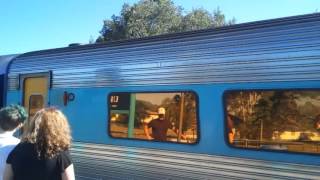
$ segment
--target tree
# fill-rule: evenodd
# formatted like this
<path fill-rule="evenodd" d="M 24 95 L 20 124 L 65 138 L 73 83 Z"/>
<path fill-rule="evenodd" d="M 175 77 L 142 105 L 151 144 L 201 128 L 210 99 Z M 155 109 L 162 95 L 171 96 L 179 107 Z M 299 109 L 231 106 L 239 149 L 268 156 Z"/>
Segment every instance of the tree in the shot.
<path fill-rule="evenodd" d="M 183 119 L 182 130 L 180 131 L 184 132 L 196 125 L 196 98 L 194 94 L 192 93 L 186 92 L 188 93 L 183 93 L 184 97 L 184 102 L 183 106 L 184 106 L 183 115 Z M 180 128 L 179 127 L 180 115 L 181 108 L 180 110 L 181 104 L 181 95 L 177 95 L 172 98 L 168 98 L 163 101 L 161 105 L 163 108 L 164 106 L 167 111 L 166 112 L 166 116 L 170 121 L 174 123 L 176 129 Z"/>
<path fill-rule="evenodd" d="M 146 1 L 141 1 L 137 4 L 136 4 L 127 11 L 127 18 L 126 37 L 127 39 L 138 38 L 163 34 L 166 33 L 170 33 L 178 31 L 181 23 L 181 8 L 174 6 L 173 2 L 168 0 L 160 0 L 156 1 L 148 0 L 144 0 Z"/>
<path fill-rule="evenodd" d="M 273 121 L 271 118 L 270 109 L 270 105 L 269 101 L 263 98 L 261 98 L 254 107 L 254 111 L 252 119 L 250 126 L 250 129 L 253 129 L 249 132 L 251 133 L 251 138 L 254 139 L 260 138 L 260 140 L 263 140 L 264 138 L 271 139 L 273 132 L 274 127 L 273 126 Z M 262 135 L 261 133 L 262 131 Z"/>
<path fill-rule="evenodd" d="M 211 27 L 213 23 L 213 18 L 212 16 L 207 10 L 203 9 L 194 9 L 194 10 L 185 16 L 183 18 L 181 27 L 182 27 L 181 31 L 186 31 L 202 29 Z"/>
<path fill-rule="evenodd" d="M 226 20 L 225 16 L 219 8 L 219 6 L 213 13 L 213 25 L 214 27 L 218 27 L 222 26 L 235 24 L 236 20 L 235 18 L 230 19 L 232 20 L 226 21 Z"/>
<path fill-rule="evenodd" d="M 286 131 L 295 131 L 300 129 L 298 122 L 298 120 L 300 116 L 296 102 L 297 96 L 295 92 L 291 91 L 285 92 L 287 91 L 275 91 L 273 95 L 268 99 L 270 99 L 272 103 L 271 110 L 271 118 L 273 119 L 274 123 L 274 127 L 281 132 Z"/>
<path fill-rule="evenodd" d="M 113 15 L 111 20 L 105 20 L 102 30 L 100 31 L 101 35 L 98 39 L 97 42 L 112 40 L 140 38 L 150 36 L 162 34 L 167 33 L 177 32 L 181 23 L 181 12 L 182 8 L 178 6 L 174 6 L 173 2 L 169 0 L 142 0 L 132 6 L 125 4 L 123 5 L 120 16 Z"/>
<path fill-rule="evenodd" d="M 111 20 L 105 20 L 101 31 L 100 32 L 101 36 L 95 41 L 100 42 L 111 40 L 116 40 L 125 39 L 125 30 L 126 24 L 125 17 L 126 8 L 127 10 L 128 6 L 127 4 L 124 4 L 122 10 L 122 16 L 117 16 L 113 15 L 111 18 Z"/>
<path fill-rule="evenodd" d="M 195 9 L 184 16 L 182 14 L 182 7 L 173 5 L 175 4 L 170 0 L 140 0 L 139 2 L 131 6 L 127 4 L 124 4 L 119 16 L 113 15 L 110 20 L 105 20 L 101 31 L 100 32 L 101 36 L 97 40 L 97 42 L 101 42 L 113 40 L 132 39 L 153 36 L 162 34 L 180 32 L 185 31 L 202 29 L 212 27 L 216 27 L 235 23 L 235 18 L 227 22 L 223 13 L 218 8 L 212 14 L 203 9 Z"/>

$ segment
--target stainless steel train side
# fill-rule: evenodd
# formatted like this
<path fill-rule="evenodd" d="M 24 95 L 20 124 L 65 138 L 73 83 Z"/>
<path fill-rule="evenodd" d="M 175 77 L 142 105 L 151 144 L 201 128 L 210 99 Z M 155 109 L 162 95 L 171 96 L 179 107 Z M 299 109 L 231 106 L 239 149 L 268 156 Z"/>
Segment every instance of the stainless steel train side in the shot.
<path fill-rule="evenodd" d="M 67 114 L 72 125 L 74 140 L 72 153 L 78 179 L 320 179 L 320 156 L 301 153 L 290 153 L 278 151 L 259 151 L 229 147 L 225 139 L 225 132 L 223 94 L 226 90 L 250 87 L 265 89 L 276 87 L 281 88 L 320 88 L 320 14 L 314 14 L 241 24 L 211 29 L 132 40 L 38 51 L 23 54 L 15 58 L 9 68 L 8 91 L 7 104 L 14 103 L 23 104 L 23 78 L 45 74 L 49 78 L 46 105 L 57 106 Z M 198 94 L 199 100 L 199 142 L 192 145 L 143 141 L 112 138 L 107 132 L 108 116 L 107 98 L 109 93 L 118 91 L 141 92 L 174 91 L 191 90 Z M 72 92 L 76 98 L 66 106 L 63 101 L 64 92 Z"/>

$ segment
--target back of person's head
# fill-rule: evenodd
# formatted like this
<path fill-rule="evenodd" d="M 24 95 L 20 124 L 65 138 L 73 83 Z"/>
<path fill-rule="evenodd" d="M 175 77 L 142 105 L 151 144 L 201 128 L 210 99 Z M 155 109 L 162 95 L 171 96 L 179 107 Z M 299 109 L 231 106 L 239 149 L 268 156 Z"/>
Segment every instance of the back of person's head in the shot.
<path fill-rule="evenodd" d="M 165 115 L 165 108 L 161 107 L 160 108 L 159 106 L 158 111 L 159 116 L 160 114 Z"/>
<path fill-rule="evenodd" d="M 15 129 L 21 124 L 28 118 L 28 115 L 23 107 L 18 105 L 10 105 L 1 109 L 0 110 L 0 128 L 4 131 L 11 131 Z"/>
<path fill-rule="evenodd" d="M 29 120 L 26 125 L 24 133 L 21 141 L 27 142 L 34 143 L 36 146 L 39 157 L 51 158 L 61 151 L 69 149 L 71 142 L 70 128 L 68 122 L 67 118 L 65 116 L 61 111 L 54 108 L 46 108 L 37 112 L 33 118 Z"/>
<path fill-rule="evenodd" d="M 158 115 L 160 120 L 164 120 L 165 114 L 165 108 L 161 107 L 159 107 L 158 110 Z"/>

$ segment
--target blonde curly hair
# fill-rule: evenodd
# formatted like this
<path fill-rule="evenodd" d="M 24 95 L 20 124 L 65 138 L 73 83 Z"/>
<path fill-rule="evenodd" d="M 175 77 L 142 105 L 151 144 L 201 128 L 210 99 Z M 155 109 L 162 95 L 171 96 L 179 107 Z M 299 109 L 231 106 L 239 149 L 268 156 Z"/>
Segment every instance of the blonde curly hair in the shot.
<path fill-rule="evenodd" d="M 58 153 L 69 149 L 71 144 L 71 133 L 67 118 L 65 116 L 62 112 L 54 108 L 44 108 L 36 113 L 34 117 L 29 120 L 25 123 L 24 131 L 22 137 L 22 142 L 27 142 L 35 144 L 38 154 L 39 158 L 50 158 L 54 157 Z"/>

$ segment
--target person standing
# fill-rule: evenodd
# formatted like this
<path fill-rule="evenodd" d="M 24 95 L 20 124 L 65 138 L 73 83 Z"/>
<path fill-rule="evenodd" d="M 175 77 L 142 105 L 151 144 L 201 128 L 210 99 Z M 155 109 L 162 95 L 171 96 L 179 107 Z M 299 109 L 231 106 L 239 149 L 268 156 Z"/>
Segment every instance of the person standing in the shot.
<path fill-rule="evenodd" d="M 14 133 L 21 127 L 22 127 L 23 122 L 28 118 L 27 114 L 25 110 L 22 106 L 16 105 L 11 105 L 6 107 L 5 107 L 0 110 L 0 180 L 4 179 L 3 178 L 4 169 L 6 164 L 6 160 L 8 155 L 12 150 L 20 141 L 19 139 L 13 136 Z"/>
<path fill-rule="evenodd" d="M 168 129 L 172 129 L 172 131 L 178 135 L 179 131 L 180 130 L 175 129 L 171 122 L 165 118 L 165 108 L 161 107 L 158 110 L 158 118 L 152 120 L 148 123 L 145 123 L 144 126 L 144 131 L 146 136 L 148 140 L 152 140 L 153 139 L 157 141 L 167 141 L 167 133 Z M 186 136 L 183 134 L 181 134 L 182 139 L 186 139 Z M 152 130 L 152 135 L 150 135 L 149 128 L 153 129 Z"/>
<path fill-rule="evenodd" d="M 165 109 L 161 107 L 161 108 L 158 109 L 158 115 L 159 117 L 150 121 L 149 123 L 144 125 L 144 129 L 147 139 L 151 140 L 152 139 L 156 140 L 157 141 L 166 141 L 167 139 L 167 130 L 172 127 L 171 122 L 166 119 L 165 118 Z M 152 130 L 152 137 L 149 132 L 149 128 L 153 129 Z"/>
<path fill-rule="evenodd" d="M 26 123 L 23 135 L 21 141 L 12 151 L 9 155 L 6 162 L 7 162 L 4 174 L 4 180 L 13 180 L 11 179 L 20 180 L 73 180 L 75 179 L 73 166 L 69 152 L 69 150 L 71 143 L 71 138 L 69 125 L 67 119 L 61 111 L 53 108 L 46 108 L 37 112 L 33 118 Z"/>

